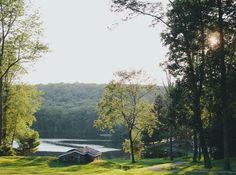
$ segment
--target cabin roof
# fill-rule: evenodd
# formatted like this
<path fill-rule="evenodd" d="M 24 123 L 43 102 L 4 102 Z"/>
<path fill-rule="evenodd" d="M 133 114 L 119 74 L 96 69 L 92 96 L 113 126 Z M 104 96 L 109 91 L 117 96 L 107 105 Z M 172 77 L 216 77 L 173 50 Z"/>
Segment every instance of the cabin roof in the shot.
<path fill-rule="evenodd" d="M 101 155 L 102 153 L 94 149 L 87 146 L 85 146 L 85 147 L 73 149 L 68 151 L 65 153 L 59 156 L 60 157 L 71 154 L 72 153 L 77 153 L 81 155 L 85 155 L 87 154 L 93 157 L 97 157 Z"/>

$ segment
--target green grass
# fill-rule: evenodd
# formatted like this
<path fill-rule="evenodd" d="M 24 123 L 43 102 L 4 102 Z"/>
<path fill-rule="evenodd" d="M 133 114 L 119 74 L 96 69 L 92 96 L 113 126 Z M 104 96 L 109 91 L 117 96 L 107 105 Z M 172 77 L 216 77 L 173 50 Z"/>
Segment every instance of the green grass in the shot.
<path fill-rule="evenodd" d="M 167 159 L 147 159 L 141 160 L 134 164 L 132 164 L 127 160 L 120 159 L 106 160 L 101 160 L 97 161 L 84 165 L 78 165 L 66 163 L 62 163 L 58 161 L 56 157 L 0 157 L 0 174 L 7 174 L 5 175 L 18 174 L 26 175 L 33 174 L 58 175 L 66 174 L 67 175 L 98 175 L 96 174 L 103 175 L 182 175 L 180 174 L 189 175 L 194 175 L 198 174 L 205 175 L 217 175 L 219 174 L 224 175 L 224 173 L 209 172 L 199 173 L 195 173 L 190 171 L 197 170 L 204 170 L 202 163 L 194 164 L 189 161 L 189 160 L 180 166 L 174 167 L 172 163 L 176 162 L 183 161 L 183 159 L 179 159 L 172 162 Z M 214 170 L 223 170 L 223 161 L 213 161 Z M 232 166 L 236 171 L 236 159 L 232 159 Z M 156 168 L 161 169 L 158 171 L 153 171 L 149 168 Z"/>

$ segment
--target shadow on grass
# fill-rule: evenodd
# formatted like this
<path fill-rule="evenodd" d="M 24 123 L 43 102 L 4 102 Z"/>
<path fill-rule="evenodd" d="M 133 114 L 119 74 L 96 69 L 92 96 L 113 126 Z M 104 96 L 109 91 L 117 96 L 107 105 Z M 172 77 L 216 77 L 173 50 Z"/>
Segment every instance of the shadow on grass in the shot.
<path fill-rule="evenodd" d="M 103 161 L 103 160 L 91 162 L 92 163 L 80 164 L 72 163 L 62 162 L 57 159 L 53 160 L 51 160 L 48 162 L 48 166 L 51 168 L 64 168 L 64 170 L 71 171 L 77 171 L 81 169 L 82 168 L 94 169 L 98 168 L 115 169 L 121 169 L 122 167 L 121 168 L 120 164 L 108 161 Z"/>
<path fill-rule="evenodd" d="M 89 164 L 93 166 L 98 166 L 106 168 L 119 168 L 120 164 L 110 161 L 104 161 L 100 160 L 102 161 L 95 161 Z"/>
<path fill-rule="evenodd" d="M 176 161 L 171 161 L 170 159 L 164 158 L 163 159 L 159 158 L 161 159 L 156 160 L 158 159 L 145 159 L 137 161 L 138 162 L 134 164 L 139 165 L 140 165 L 144 167 L 156 165 L 169 163 L 173 163 Z"/>
<path fill-rule="evenodd" d="M 162 171 L 165 172 L 166 175 L 219 175 L 234 174 L 236 175 L 236 172 L 234 171 L 230 171 L 228 172 L 223 170 L 222 165 L 222 160 L 218 160 L 216 161 L 212 161 L 213 167 L 214 168 L 210 169 L 204 168 L 204 165 L 202 161 L 197 163 L 189 162 L 187 162 L 181 165 L 176 167 L 176 169 L 168 169 Z M 235 161 L 236 160 L 232 159 L 232 167 L 236 166 L 235 165 Z M 160 171 L 161 173 L 161 170 Z"/>
<path fill-rule="evenodd" d="M 51 168 L 63 168 L 72 166 L 79 165 L 75 163 L 62 162 L 57 159 L 52 160 L 48 161 L 48 166 Z"/>

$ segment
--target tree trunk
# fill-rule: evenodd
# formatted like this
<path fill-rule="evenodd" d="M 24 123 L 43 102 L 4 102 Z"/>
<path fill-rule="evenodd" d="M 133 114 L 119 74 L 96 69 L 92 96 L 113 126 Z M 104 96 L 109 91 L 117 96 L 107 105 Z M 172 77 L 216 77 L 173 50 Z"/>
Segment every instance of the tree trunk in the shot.
<path fill-rule="evenodd" d="M 131 162 L 134 163 L 135 163 L 134 152 L 134 148 L 132 136 L 132 131 L 129 131 L 129 136 L 130 144 L 131 158 Z"/>
<path fill-rule="evenodd" d="M 3 143 L 3 80 L 4 79 L 0 78 L 0 147 Z"/>
<path fill-rule="evenodd" d="M 11 146 L 13 147 L 14 142 L 16 134 L 16 125 L 15 128 L 14 128 L 12 137 L 11 142 Z"/>
<path fill-rule="evenodd" d="M 227 129 L 228 122 L 226 120 L 228 119 L 223 119 L 223 130 L 224 142 L 223 140 L 224 144 L 224 169 L 227 170 L 231 170 L 230 161 L 229 156 L 230 158 L 229 153 L 229 146 L 228 141 L 229 143 L 228 138 L 228 127 Z"/>
<path fill-rule="evenodd" d="M 199 135 L 199 139 L 202 150 L 203 155 L 204 159 L 204 166 L 207 168 L 212 168 L 211 161 L 209 157 L 209 153 L 208 152 L 206 143 L 205 138 L 204 129 L 203 131 L 203 126 L 201 118 L 201 114 L 200 99 L 200 92 L 197 92 L 199 91 L 195 89 L 194 104 L 194 114 L 195 122 L 196 122 L 195 126 L 197 130 Z"/>
<path fill-rule="evenodd" d="M 194 129 L 193 142 L 193 152 L 194 150 L 193 157 L 193 162 L 196 163 L 197 162 L 197 158 L 198 146 L 198 142 L 197 133 L 196 129 Z"/>
<path fill-rule="evenodd" d="M 201 147 L 200 143 L 199 142 L 198 151 L 198 161 L 202 160 L 201 159 L 202 154 Z"/>
<path fill-rule="evenodd" d="M 201 29 L 201 41 L 200 39 L 201 45 L 201 59 L 199 60 L 201 63 L 198 71 L 196 71 L 196 76 L 198 76 L 199 84 L 197 88 L 195 90 L 195 101 L 196 99 L 194 106 L 195 104 L 195 112 L 197 124 L 196 124 L 199 135 L 199 143 L 201 146 L 201 148 L 199 146 L 199 150 L 201 149 L 202 151 L 204 159 L 204 166 L 207 168 L 212 168 L 211 161 L 209 157 L 209 155 L 205 137 L 202 121 L 201 116 L 201 100 L 203 84 L 205 73 L 204 74 L 205 64 L 205 42 L 206 38 L 205 31 L 205 27 L 203 17 L 203 12 L 204 10 L 202 5 L 201 0 L 198 0 L 198 2 L 200 9 L 199 13 Z M 200 154 L 199 157 L 200 159 Z"/>
<path fill-rule="evenodd" d="M 227 170 L 231 170 L 229 156 L 228 129 L 228 116 L 226 112 L 227 97 L 226 76 L 226 72 L 225 53 L 225 44 L 223 28 L 223 15 L 222 2 L 221 0 L 217 0 L 218 10 L 219 19 L 218 20 L 219 29 L 220 37 L 220 70 L 221 74 L 220 83 L 220 95 L 221 103 L 220 107 L 221 115 L 223 122 L 223 136 L 224 154 L 224 169 Z"/>
<path fill-rule="evenodd" d="M 8 108 L 7 101 L 9 100 L 10 88 L 10 84 L 7 79 L 8 79 L 8 78 L 7 74 L 4 78 L 4 88 L 3 86 L 4 91 L 3 104 L 4 104 L 3 109 L 3 130 L 2 137 L 4 146 L 5 145 L 9 145 L 11 143 L 7 136 L 11 135 L 10 134 L 8 129 L 7 131 L 7 112 Z"/>
<path fill-rule="evenodd" d="M 207 147 L 204 136 L 203 128 L 200 128 L 200 142 L 201 146 L 204 159 L 204 166 L 207 168 L 212 168 L 211 162 L 207 148 Z"/>
<path fill-rule="evenodd" d="M 156 154 L 156 150 L 155 141 L 152 142 L 153 150 L 153 155 L 155 158 Z"/>
<path fill-rule="evenodd" d="M 16 119 L 14 125 L 13 133 L 11 141 L 11 145 L 12 147 L 15 139 L 17 126 L 18 119 L 18 115 L 17 114 Z"/>
<path fill-rule="evenodd" d="M 169 143 L 170 149 L 170 159 L 172 162 L 173 158 L 173 128 L 171 124 L 170 127 L 170 145 Z"/>
<path fill-rule="evenodd" d="M 185 152 L 187 158 L 188 156 L 188 143 L 186 141 L 185 146 Z"/>
<path fill-rule="evenodd" d="M 213 160 L 213 150 L 211 145 L 209 151 L 211 160 Z"/>

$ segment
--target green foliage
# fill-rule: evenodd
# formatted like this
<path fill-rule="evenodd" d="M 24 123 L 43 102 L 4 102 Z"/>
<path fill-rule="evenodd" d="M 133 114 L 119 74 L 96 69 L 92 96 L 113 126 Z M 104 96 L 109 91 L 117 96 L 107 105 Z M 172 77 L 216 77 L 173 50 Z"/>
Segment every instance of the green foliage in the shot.
<path fill-rule="evenodd" d="M 19 146 L 18 149 L 19 154 L 21 155 L 25 155 L 31 153 L 35 153 L 37 151 L 37 147 L 38 147 L 40 143 L 39 140 L 39 136 L 38 132 L 34 131 L 31 131 L 27 133 L 23 136 L 19 136 L 21 137 L 17 138 L 17 142 Z"/>
<path fill-rule="evenodd" d="M 95 126 L 101 130 L 110 129 L 108 130 L 113 131 L 113 127 L 119 124 L 125 125 L 128 128 L 134 125 L 134 127 L 139 128 L 142 130 L 145 128 L 147 130 L 151 133 L 153 128 L 156 125 L 155 120 L 156 119 L 154 114 L 152 111 L 153 107 L 153 103 L 145 99 L 144 96 L 154 92 L 156 87 L 153 85 L 142 85 L 137 83 L 141 83 L 142 73 L 140 72 L 118 72 L 117 75 L 118 79 L 110 82 L 105 88 L 103 96 L 99 103 L 98 102 L 97 111 L 99 115 L 99 119 L 95 121 Z M 132 120 L 135 118 L 135 121 Z"/>
<path fill-rule="evenodd" d="M 93 124 L 94 120 L 98 117 L 96 113 L 96 105 L 101 97 L 103 92 L 104 85 L 75 83 L 73 84 L 65 84 L 61 83 L 59 84 L 37 85 L 37 88 L 43 92 L 43 97 L 42 106 L 40 110 L 35 114 L 37 120 L 34 124 L 33 128 L 39 132 L 41 138 L 94 138 L 94 139 L 99 137 L 97 130 L 93 128 Z"/>
<path fill-rule="evenodd" d="M 15 85 L 10 87 L 8 96 L 6 112 L 6 128 L 5 126 L 6 132 L 5 143 L 12 144 L 14 139 L 21 138 L 22 138 L 28 134 L 31 133 L 31 127 L 36 120 L 34 115 L 37 110 L 39 110 L 41 103 L 41 98 L 42 92 L 38 91 L 36 87 L 35 86 L 22 84 L 23 85 Z"/>
<path fill-rule="evenodd" d="M 15 154 L 15 152 L 12 147 L 11 145 L 4 145 L 0 146 L 0 156 L 11 156 Z"/>
<path fill-rule="evenodd" d="M 41 58 L 44 53 L 48 52 L 48 46 L 42 42 L 42 35 L 43 31 L 41 26 L 42 22 L 36 9 L 32 5 L 29 0 L 19 0 L 17 1 L 5 0 L 0 2 L 1 10 L 1 17 L 0 44 L 1 48 L 0 61 L 0 77 L 1 81 L 5 81 L 4 78 L 10 79 L 8 78 L 14 79 L 12 78 L 19 77 L 22 73 L 26 73 L 25 67 L 25 63 L 32 63 L 36 61 Z M 3 83 L 9 83 L 8 81 Z"/>
<path fill-rule="evenodd" d="M 134 155 L 136 160 L 140 160 L 142 158 L 143 150 L 144 152 L 143 144 L 141 140 L 142 139 L 136 139 L 134 142 Z M 130 145 L 130 140 L 126 139 L 125 140 L 123 144 L 123 149 L 125 153 L 127 153 L 131 154 Z"/>
<path fill-rule="evenodd" d="M 156 86 L 150 83 L 148 77 L 141 71 L 123 71 L 115 73 L 115 79 L 110 82 L 105 88 L 103 96 L 98 104 L 97 109 L 98 115 L 99 113 L 99 118 L 95 121 L 94 126 L 99 129 L 103 131 L 107 129 L 112 132 L 114 132 L 114 127 L 118 125 L 122 125 L 126 127 L 128 135 L 130 142 L 130 151 L 132 158 L 132 162 L 134 162 L 134 149 L 136 141 L 140 139 L 140 134 L 145 130 L 150 136 L 153 132 L 153 130 L 156 126 L 157 122 L 155 114 L 153 112 L 153 103 L 147 100 L 145 97 L 148 94 L 155 92 Z M 127 142 L 124 143 L 127 145 Z"/>

